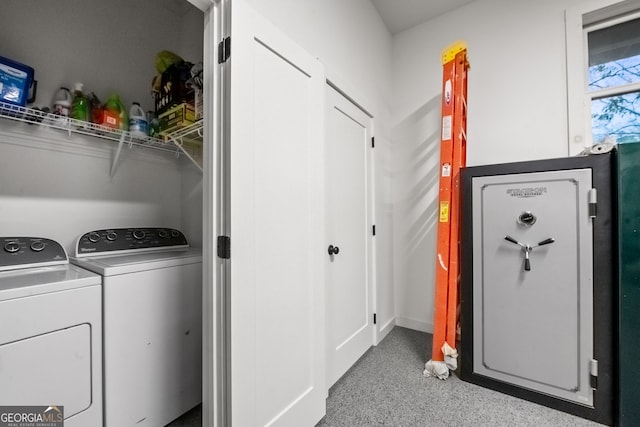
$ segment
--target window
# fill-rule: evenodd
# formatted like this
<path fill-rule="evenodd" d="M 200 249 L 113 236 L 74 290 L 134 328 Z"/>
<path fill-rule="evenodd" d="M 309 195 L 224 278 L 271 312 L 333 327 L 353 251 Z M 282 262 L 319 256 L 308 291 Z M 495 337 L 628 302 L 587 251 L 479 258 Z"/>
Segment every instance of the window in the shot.
<path fill-rule="evenodd" d="M 601 24 L 586 27 L 588 58 L 587 96 L 591 106 L 591 139 L 593 143 L 607 141 L 620 143 L 633 142 L 640 142 L 640 18 L 629 15 L 621 19 L 611 20 Z"/>
<path fill-rule="evenodd" d="M 604 141 L 617 143 L 640 142 L 640 0 L 587 0 L 566 10 L 565 17 L 566 29 L 569 154 L 574 155 L 593 145 Z"/>

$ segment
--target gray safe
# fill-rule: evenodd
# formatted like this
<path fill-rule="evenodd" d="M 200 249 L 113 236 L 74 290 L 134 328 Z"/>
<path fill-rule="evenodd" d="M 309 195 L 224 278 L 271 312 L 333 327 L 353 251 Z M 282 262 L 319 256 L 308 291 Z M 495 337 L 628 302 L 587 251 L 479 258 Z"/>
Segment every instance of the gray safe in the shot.
<path fill-rule="evenodd" d="M 606 424 L 613 424 L 612 298 L 614 250 L 612 240 L 612 153 L 593 156 L 473 167 L 462 170 L 461 273 L 461 379 Z"/>

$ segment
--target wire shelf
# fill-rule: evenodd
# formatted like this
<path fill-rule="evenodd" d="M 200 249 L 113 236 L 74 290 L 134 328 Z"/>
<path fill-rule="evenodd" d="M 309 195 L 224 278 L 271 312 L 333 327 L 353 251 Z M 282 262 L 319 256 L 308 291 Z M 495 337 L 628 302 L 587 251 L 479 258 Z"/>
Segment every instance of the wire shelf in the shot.
<path fill-rule="evenodd" d="M 130 146 L 137 146 L 174 153 L 177 157 L 183 152 L 173 144 L 163 140 L 146 136 L 139 136 L 127 131 L 119 130 L 96 124 L 56 115 L 39 110 L 0 102 L 0 117 L 3 118 L 67 132 L 68 135 L 75 134 L 85 135 L 124 143 Z"/>
<path fill-rule="evenodd" d="M 165 137 L 170 140 L 202 171 L 203 169 L 202 151 L 203 137 L 203 122 L 201 119 L 190 125 L 172 132 Z"/>

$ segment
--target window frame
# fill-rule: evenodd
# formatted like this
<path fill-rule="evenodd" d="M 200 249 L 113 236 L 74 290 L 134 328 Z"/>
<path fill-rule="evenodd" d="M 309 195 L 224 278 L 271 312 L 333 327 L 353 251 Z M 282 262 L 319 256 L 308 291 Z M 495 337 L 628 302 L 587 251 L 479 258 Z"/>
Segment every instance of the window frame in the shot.
<path fill-rule="evenodd" d="M 568 151 L 570 156 L 578 154 L 586 148 L 593 146 L 592 131 L 591 104 L 592 100 L 609 96 L 623 94 L 640 90 L 640 82 L 593 91 L 589 91 L 588 84 L 588 45 L 587 36 L 590 31 L 608 27 L 632 19 L 640 17 L 640 0 L 592 0 L 565 10 L 565 17 L 567 72 Z"/>

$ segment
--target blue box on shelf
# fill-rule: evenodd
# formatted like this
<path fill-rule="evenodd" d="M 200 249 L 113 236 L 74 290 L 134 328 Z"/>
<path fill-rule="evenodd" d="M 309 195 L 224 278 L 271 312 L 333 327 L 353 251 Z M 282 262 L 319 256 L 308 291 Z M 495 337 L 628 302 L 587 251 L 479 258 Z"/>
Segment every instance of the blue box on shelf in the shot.
<path fill-rule="evenodd" d="M 33 102 L 33 99 L 29 99 L 29 94 L 30 90 L 34 84 L 34 69 L 28 66 L 4 57 L 0 56 L 0 102 L 24 107 L 29 102 Z M 31 98 L 35 98 L 35 86 L 33 89 L 34 94 Z"/>

